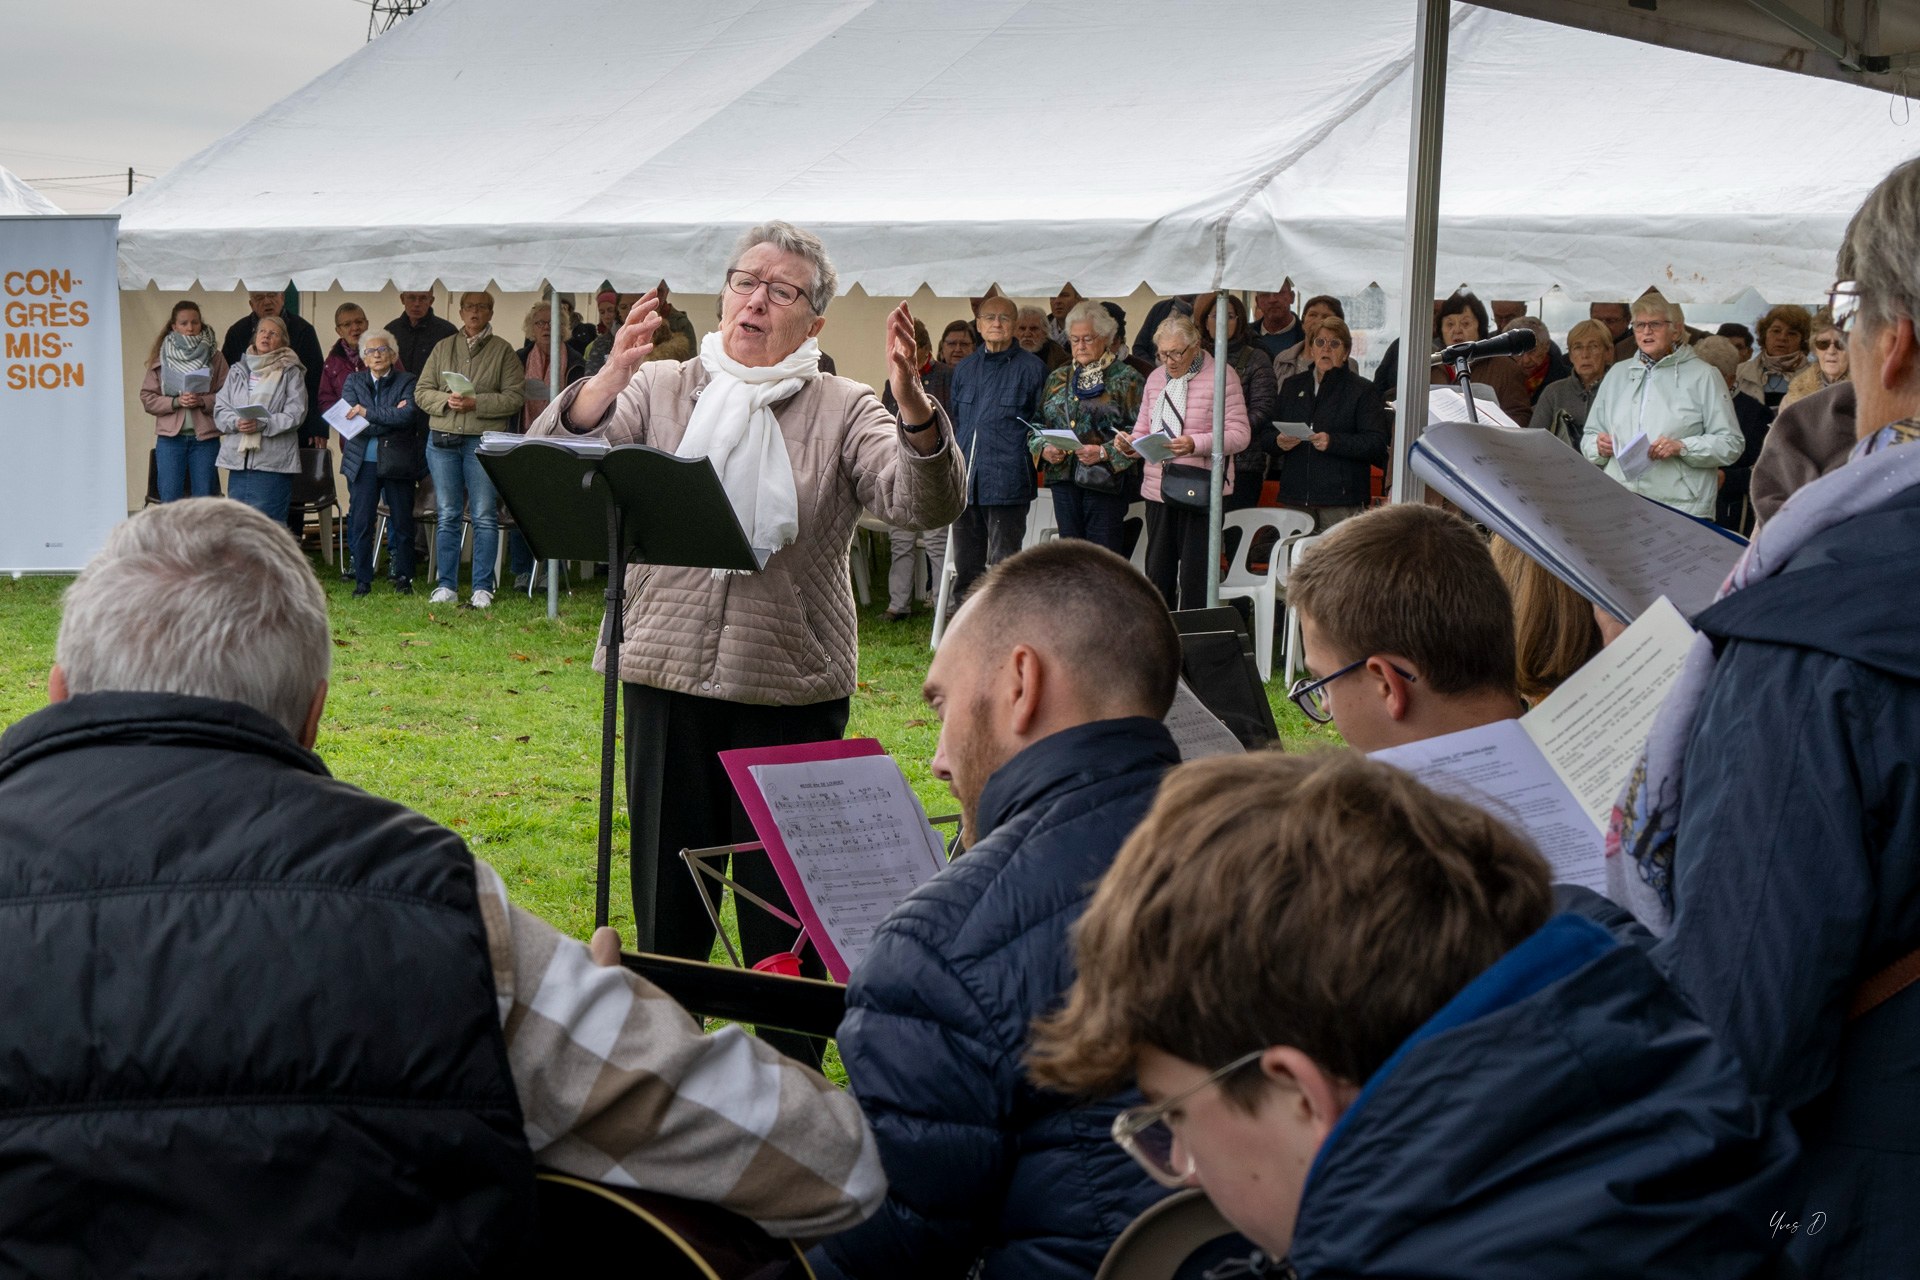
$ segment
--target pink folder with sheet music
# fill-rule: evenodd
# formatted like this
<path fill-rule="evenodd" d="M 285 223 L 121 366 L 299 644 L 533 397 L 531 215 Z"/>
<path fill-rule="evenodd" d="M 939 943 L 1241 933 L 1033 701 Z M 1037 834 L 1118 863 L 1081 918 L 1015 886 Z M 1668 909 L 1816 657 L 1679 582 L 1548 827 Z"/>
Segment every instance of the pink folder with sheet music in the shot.
<path fill-rule="evenodd" d="M 807 934 L 834 980 L 844 983 L 864 955 L 879 924 L 919 885 L 946 867 L 943 844 L 897 764 L 875 739 L 851 739 L 792 746 L 732 750 L 719 756 Z"/>

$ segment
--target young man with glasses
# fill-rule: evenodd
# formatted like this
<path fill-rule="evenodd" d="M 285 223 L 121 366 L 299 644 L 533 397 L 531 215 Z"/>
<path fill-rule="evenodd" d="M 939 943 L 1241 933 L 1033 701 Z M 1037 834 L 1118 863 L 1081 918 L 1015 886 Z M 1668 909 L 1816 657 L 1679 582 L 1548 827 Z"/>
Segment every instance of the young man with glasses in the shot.
<path fill-rule="evenodd" d="M 1340 524 L 1307 551 L 1288 579 L 1288 602 L 1300 619 L 1308 676 L 1295 683 L 1288 695 L 1311 720 L 1334 724 L 1351 747 L 1372 752 L 1520 716 L 1512 600 L 1482 537 L 1465 520 L 1434 506 L 1404 504 L 1372 510 Z"/>
<path fill-rule="evenodd" d="M 1038 1023 L 1028 1063 L 1044 1087 L 1096 1097 L 1135 1080 L 1149 1103 L 1117 1117 L 1112 1137 L 1164 1186 L 1196 1185 L 1272 1260 L 1268 1274 L 1299 1276 L 1543 1277 L 1726 1280 L 1759 1274 L 1789 1235 L 1777 1225 L 1796 1149 L 1783 1120 L 1749 1094 L 1738 1066 L 1640 952 L 1581 916 L 1553 915 L 1546 863 L 1524 839 L 1474 806 L 1433 793 L 1401 771 L 1345 753 L 1302 758 L 1263 753 L 1202 761 L 1175 771 L 1101 883 L 1074 936 L 1078 977 L 1061 1012 Z"/>

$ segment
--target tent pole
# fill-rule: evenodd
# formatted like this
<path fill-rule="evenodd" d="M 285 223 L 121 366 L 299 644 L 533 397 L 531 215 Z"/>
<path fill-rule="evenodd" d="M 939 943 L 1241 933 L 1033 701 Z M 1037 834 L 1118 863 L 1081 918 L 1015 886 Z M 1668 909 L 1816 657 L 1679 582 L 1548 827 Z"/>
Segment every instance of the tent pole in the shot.
<path fill-rule="evenodd" d="M 1225 417 L 1228 335 L 1230 325 L 1228 295 L 1224 287 L 1215 286 L 1212 313 L 1215 330 L 1214 402 L 1212 423 L 1206 603 L 1209 608 L 1219 606 L 1220 562 L 1223 540 L 1223 512 L 1226 457 Z M 1181 607 L 1192 607 L 1184 599 Z"/>
<path fill-rule="evenodd" d="M 1425 486 L 1409 470 L 1410 449 L 1427 425 L 1432 323 L 1446 81 L 1451 10 L 1448 0 L 1419 0 L 1413 66 L 1414 73 L 1402 287 L 1403 322 L 1401 326 L 1390 500 L 1396 503 L 1424 500 Z"/>
<path fill-rule="evenodd" d="M 562 330 L 562 315 L 557 288 L 548 280 L 550 299 L 550 357 L 548 379 L 551 398 L 557 399 L 564 383 L 566 367 L 565 360 L 565 336 Z M 557 618 L 559 594 L 558 582 L 560 561 L 549 560 L 546 567 L 547 603 L 547 616 L 550 621 Z"/>

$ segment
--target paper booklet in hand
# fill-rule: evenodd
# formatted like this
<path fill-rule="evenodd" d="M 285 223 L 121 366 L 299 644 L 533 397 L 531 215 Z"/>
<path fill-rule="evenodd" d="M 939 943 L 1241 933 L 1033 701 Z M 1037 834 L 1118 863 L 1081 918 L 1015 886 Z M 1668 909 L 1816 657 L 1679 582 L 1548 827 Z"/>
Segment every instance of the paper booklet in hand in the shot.
<path fill-rule="evenodd" d="M 471 396 L 475 394 L 475 384 L 465 375 L 450 371 L 443 371 L 440 376 L 443 384 L 447 392 L 464 396 Z"/>
<path fill-rule="evenodd" d="M 1476 803 L 1530 838 L 1551 866 L 1555 881 L 1605 889 L 1604 836 L 1613 806 L 1646 741 L 1655 714 L 1678 676 L 1693 638 L 1693 630 L 1671 603 L 1661 598 L 1617 638 L 1525 716 L 1372 753 L 1370 757 L 1409 771 L 1434 790 Z"/>
<path fill-rule="evenodd" d="M 853 739 L 795 746 L 724 751 L 718 755 L 799 917 L 832 978 L 843 983 L 865 955 L 877 927 L 915 889 L 946 866 L 944 846 L 898 766 L 875 739 Z"/>
<path fill-rule="evenodd" d="M 204 394 L 210 390 L 211 370 L 206 368 L 182 370 L 167 366 L 162 367 L 162 395 L 175 396 L 191 393 Z"/>
<path fill-rule="evenodd" d="M 1164 464 L 1175 456 L 1171 450 L 1169 437 L 1156 433 L 1150 433 L 1137 438 L 1132 438 L 1128 442 L 1137 454 L 1149 462 Z"/>
<path fill-rule="evenodd" d="M 353 407 L 344 400 L 339 400 L 322 413 L 322 418 L 344 439 L 354 439 L 370 424 L 366 416 L 348 417 L 348 410 Z"/>
<path fill-rule="evenodd" d="M 1428 485 L 1621 621 L 1633 621 L 1663 595 L 1688 619 L 1710 605 L 1744 548 L 1744 541 L 1673 509 L 1633 493 L 1547 431 L 1446 422 L 1429 430 L 1412 446 L 1411 467 Z"/>

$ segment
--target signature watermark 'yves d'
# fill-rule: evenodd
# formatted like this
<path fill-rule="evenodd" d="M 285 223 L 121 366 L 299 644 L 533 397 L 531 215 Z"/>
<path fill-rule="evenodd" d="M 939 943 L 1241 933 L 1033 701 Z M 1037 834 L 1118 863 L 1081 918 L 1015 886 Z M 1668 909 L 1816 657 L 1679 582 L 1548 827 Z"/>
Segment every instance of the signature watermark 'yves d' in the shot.
<path fill-rule="evenodd" d="M 1796 1235 L 1802 1231 L 1804 1225 L 1798 1220 L 1787 1220 L 1783 1211 L 1776 1211 L 1769 1220 L 1772 1236 L 1776 1237 L 1783 1233 L 1790 1235 Z M 1819 1234 L 1826 1224 L 1827 1216 L 1824 1212 L 1815 1211 L 1804 1224 L 1805 1233 L 1810 1236 Z"/>

